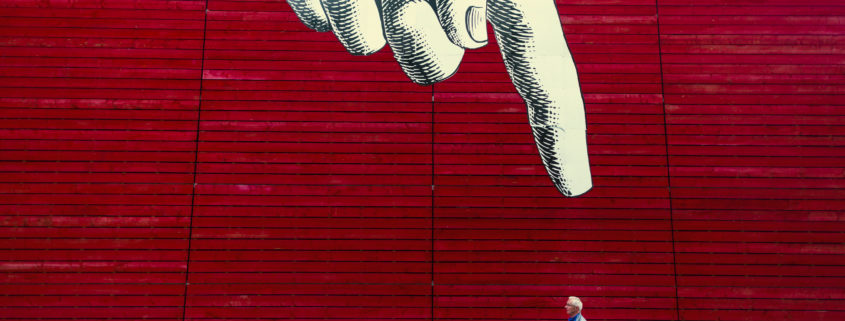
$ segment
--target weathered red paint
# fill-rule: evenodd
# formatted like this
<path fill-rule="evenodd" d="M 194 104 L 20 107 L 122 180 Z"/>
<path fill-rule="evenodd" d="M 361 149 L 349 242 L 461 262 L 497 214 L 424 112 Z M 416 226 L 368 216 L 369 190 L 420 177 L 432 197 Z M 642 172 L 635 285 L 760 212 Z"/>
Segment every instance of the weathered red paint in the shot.
<path fill-rule="evenodd" d="M 595 188 L 580 199 L 562 198 L 550 185 L 526 126 L 525 108 L 511 86 L 495 44 L 467 53 L 457 75 L 430 88 L 408 82 L 387 49 L 368 57 L 350 57 L 329 33 L 307 32 L 283 1 L 200 1 L 56 1 L 14 0 L 0 2 L 0 265 L 0 319 L 324 319 L 369 320 L 386 318 L 515 320 L 562 319 L 566 295 L 581 296 L 589 320 L 692 320 L 845 319 L 845 240 L 843 176 L 843 19 L 845 7 L 833 0 L 789 1 L 557 1 L 580 75 L 587 107 L 590 149 Z"/>

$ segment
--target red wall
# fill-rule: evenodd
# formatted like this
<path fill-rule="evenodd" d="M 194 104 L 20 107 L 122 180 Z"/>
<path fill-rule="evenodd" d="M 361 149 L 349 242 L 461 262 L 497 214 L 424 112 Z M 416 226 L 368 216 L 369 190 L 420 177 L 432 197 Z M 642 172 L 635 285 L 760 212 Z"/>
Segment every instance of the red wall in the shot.
<path fill-rule="evenodd" d="M 578 68 L 587 104 L 590 155 L 596 188 L 581 198 L 563 198 L 551 185 L 534 147 L 523 104 L 509 82 L 495 44 L 467 53 L 456 77 L 430 88 L 414 85 L 404 77 L 388 49 L 369 57 L 350 57 L 329 33 L 314 33 L 301 26 L 284 1 L 208 1 L 96 0 L 63 1 L 5 0 L 0 2 L 0 277 L 0 319 L 346 319 L 533 320 L 564 319 L 565 296 L 581 296 L 589 320 L 845 320 L 845 114 L 843 106 L 845 83 L 845 6 L 834 0 L 637 0 L 557 1 Z"/>

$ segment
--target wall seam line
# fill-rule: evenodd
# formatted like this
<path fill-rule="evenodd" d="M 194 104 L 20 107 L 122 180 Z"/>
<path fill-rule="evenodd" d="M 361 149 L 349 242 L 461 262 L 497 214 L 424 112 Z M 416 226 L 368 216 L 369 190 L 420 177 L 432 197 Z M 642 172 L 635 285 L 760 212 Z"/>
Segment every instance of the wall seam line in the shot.
<path fill-rule="evenodd" d="M 431 264 L 431 303 L 430 301 L 431 308 L 430 312 L 431 320 L 435 320 L 435 258 L 435 251 L 434 247 L 435 243 L 435 86 L 433 83 L 431 86 L 431 163 L 431 235 L 431 258 L 430 256 Z"/>
<path fill-rule="evenodd" d="M 658 51 L 661 92 L 661 100 L 663 115 L 664 143 L 665 148 L 667 188 L 669 203 L 670 238 L 671 242 L 673 274 L 674 282 L 676 315 L 677 320 L 681 320 L 679 299 L 678 284 L 677 260 L 676 256 L 677 252 L 675 246 L 675 233 L 673 209 L 672 184 L 668 140 L 668 133 L 667 114 L 665 94 L 665 81 L 663 65 L 662 48 L 662 43 L 660 29 L 659 0 L 655 0 L 655 13 L 657 33 Z"/>
<path fill-rule="evenodd" d="M 183 298 L 182 321 L 186 320 L 186 314 L 187 308 L 190 264 L 193 221 L 195 204 L 197 185 L 198 160 L 201 116 L 201 112 L 203 88 L 204 62 L 205 54 L 205 47 L 207 35 L 208 5 L 208 0 L 206 0 L 203 8 L 204 12 L 203 33 L 201 49 L 201 67 L 199 75 L 199 86 L 198 101 L 196 117 L 196 130 L 194 154 L 192 186 L 188 232 L 188 243 L 186 257 L 185 261 L 186 263 Z"/>

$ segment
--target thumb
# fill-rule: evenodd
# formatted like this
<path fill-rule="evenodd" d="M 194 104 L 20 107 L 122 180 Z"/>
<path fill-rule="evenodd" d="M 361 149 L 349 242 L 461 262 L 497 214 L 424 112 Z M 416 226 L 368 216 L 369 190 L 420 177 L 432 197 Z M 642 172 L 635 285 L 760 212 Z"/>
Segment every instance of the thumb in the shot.
<path fill-rule="evenodd" d="M 566 196 L 578 196 L 592 188 L 592 184 L 586 142 L 586 124 L 584 106 L 574 62 L 565 41 L 559 17 L 553 0 L 487 0 L 487 16 L 494 29 L 506 67 L 517 90 L 527 105 L 529 120 L 542 160 L 555 186 Z"/>
<path fill-rule="evenodd" d="M 484 46 L 487 42 L 487 32 L 485 12 L 486 10 L 486 0 L 435 0 L 435 5 L 439 19 L 443 29 L 449 38 L 454 44 L 466 49 L 476 49 Z"/>

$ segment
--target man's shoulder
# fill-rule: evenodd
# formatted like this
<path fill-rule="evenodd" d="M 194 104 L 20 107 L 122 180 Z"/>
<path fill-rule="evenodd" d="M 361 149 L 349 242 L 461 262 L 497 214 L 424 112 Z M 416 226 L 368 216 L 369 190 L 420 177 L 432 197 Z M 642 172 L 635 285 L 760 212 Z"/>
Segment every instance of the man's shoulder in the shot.
<path fill-rule="evenodd" d="M 584 315 L 579 315 L 579 319 L 576 321 L 586 321 L 588 320 L 584 317 L 582 316 Z"/>

